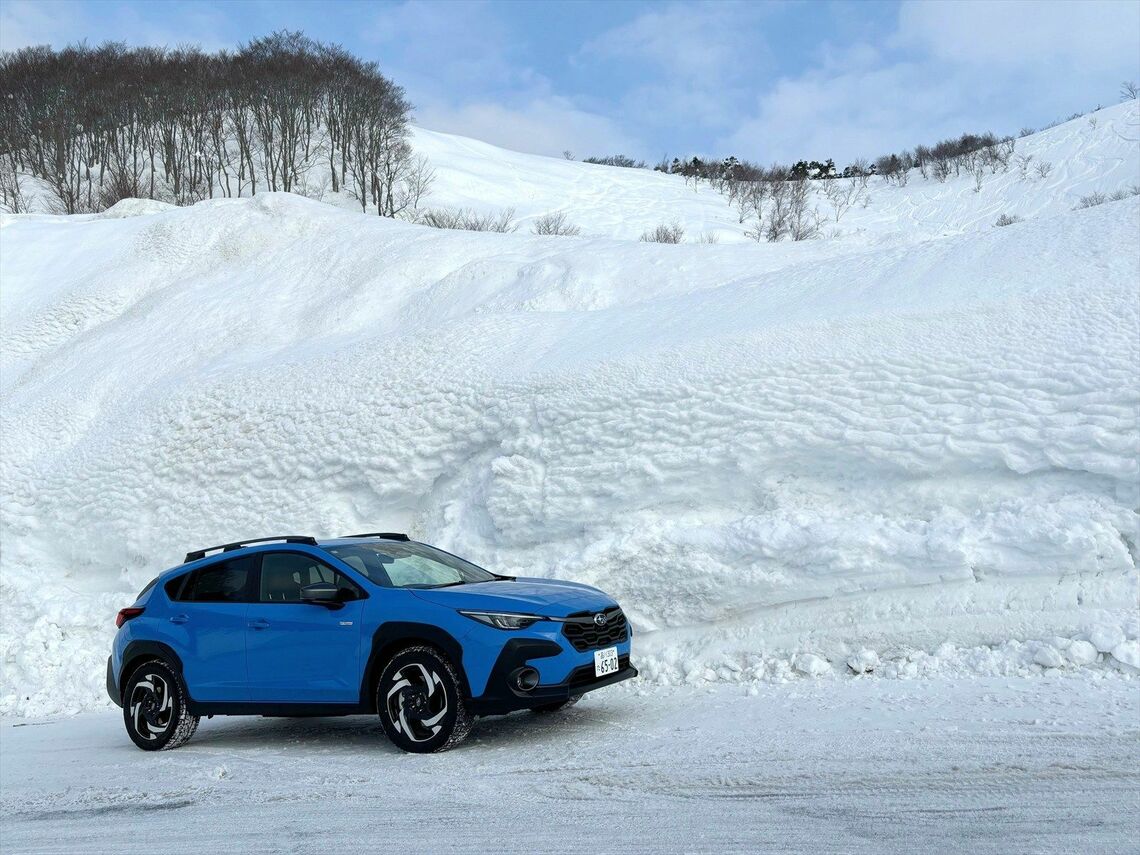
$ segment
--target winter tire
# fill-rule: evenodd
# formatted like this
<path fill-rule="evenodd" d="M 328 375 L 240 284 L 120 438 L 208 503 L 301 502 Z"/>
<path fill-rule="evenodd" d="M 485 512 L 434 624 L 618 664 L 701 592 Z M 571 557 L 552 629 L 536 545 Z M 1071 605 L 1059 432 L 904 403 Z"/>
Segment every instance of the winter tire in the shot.
<path fill-rule="evenodd" d="M 384 667 L 377 685 L 376 705 L 385 733 L 396 746 L 408 752 L 427 753 L 446 750 L 460 743 L 470 731 L 473 718 L 466 710 L 460 688 L 460 683 L 452 664 L 437 649 L 427 646 L 414 646 L 400 651 Z"/>
<path fill-rule="evenodd" d="M 126 729 L 133 742 L 143 750 L 153 751 L 177 748 L 190 739 L 199 724 L 199 717 L 190 713 L 187 704 L 187 693 L 180 675 L 163 661 L 155 659 L 144 663 L 136 668 L 127 681 L 123 695 L 123 712 Z"/>

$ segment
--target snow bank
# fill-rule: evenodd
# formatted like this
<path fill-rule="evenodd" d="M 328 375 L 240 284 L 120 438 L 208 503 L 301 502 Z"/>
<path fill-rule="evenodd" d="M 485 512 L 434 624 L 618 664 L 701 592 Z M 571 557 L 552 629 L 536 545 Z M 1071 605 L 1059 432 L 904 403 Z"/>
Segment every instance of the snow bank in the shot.
<path fill-rule="evenodd" d="M 632 617 L 646 677 L 663 682 L 778 678 L 859 670 L 887 674 L 1041 672 L 1044 643 L 1068 666 L 1134 667 L 1136 644 L 1140 323 L 1139 198 L 916 244 L 840 241 L 754 246 L 660 246 L 608 239 L 444 232 L 363 216 L 284 194 L 123 217 L 5 217 L 0 235 L 3 536 L 0 711 L 27 715 L 103 704 L 102 670 L 117 608 L 190 547 L 279 531 L 334 535 L 353 530 L 405 529 L 506 573 L 566 577 L 599 585 L 618 597 Z M 1108 626 L 1122 636 L 1104 653 Z"/>

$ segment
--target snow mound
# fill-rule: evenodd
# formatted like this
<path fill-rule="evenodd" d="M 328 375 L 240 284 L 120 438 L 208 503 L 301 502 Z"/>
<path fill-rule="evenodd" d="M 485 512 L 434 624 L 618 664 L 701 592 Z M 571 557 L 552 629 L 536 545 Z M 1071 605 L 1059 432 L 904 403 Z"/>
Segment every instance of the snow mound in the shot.
<path fill-rule="evenodd" d="M 140 216 L 164 212 L 176 208 L 172 204 L 156 200 L 131 198 L 121 200 L 100 214 L 99 217 L 111 219 Z"/>
<path fill-rule="evenodd" d="M 611 591 L 631 615 L 645 678 L 661 682 L 778 679 L 873 668 L 876 675 L 1041 673 L 1044 667 L 1111 666 L 1098 652 L 1106 645 L 1123 673 L 1136 662 L 1140 313 L 1138 252 L 1140 198 L 1040 217 L 1011 228 L 959 233 L 926 242 L 828 241 L 770 246 L 661 246 L 609 239 L 444 232 L 347 212 L 294 196 L 272 194 L 122 218 L 8 216 L 0 233 L 2 560 L 0 567 L 0 712 L 37 715 L 103 704 L 103 670 L 116 610 L 188 548 L 268 533 L 403 529 L 505 573 L 573 578 Z"/>

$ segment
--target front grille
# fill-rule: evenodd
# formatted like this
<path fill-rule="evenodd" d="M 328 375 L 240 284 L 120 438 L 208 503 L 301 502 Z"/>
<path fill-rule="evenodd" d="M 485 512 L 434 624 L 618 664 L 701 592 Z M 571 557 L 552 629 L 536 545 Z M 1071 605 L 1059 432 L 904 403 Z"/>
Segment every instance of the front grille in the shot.
<path fill-rule="evenodd" d="M 608 647 L 626 640 L 628 628 L 626 618 L 619 607 L 613 607 L 605 611 L 607 622 L 600 627 L 595 624 L 593 613 L 585 612 L 573 615 L 563 624 L 563 633 L 577 651 L 581 652 Z"/>
<path fill-rule="evenodd" d="M 574 689 L 584 687 L 601 679 L 606 679 L 614 675 L 609 675 L 605 678 L 597 678 L 595 668 L 593 663 L 576 668 L 572 671 L 568 679 L 569 688 L 572 694 Z M 628 654 L 619 657 L 619 669 L 617 673 L 620 673 L 629 667 L 630 659 Z"/>

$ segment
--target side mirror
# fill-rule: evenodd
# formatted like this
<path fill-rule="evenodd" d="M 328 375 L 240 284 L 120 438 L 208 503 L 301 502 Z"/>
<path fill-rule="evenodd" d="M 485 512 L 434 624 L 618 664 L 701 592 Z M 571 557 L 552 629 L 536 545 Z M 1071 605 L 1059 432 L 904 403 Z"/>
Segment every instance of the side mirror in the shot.
<path fill-rule="evenodd" d="M 331 583 L 323 582 L 318 582 L 302 587 L 300 593 L 302 602 L 336 608 L 340 608 L 342 604 L 339 598 L 339 590 L 337 586 Z"/>

